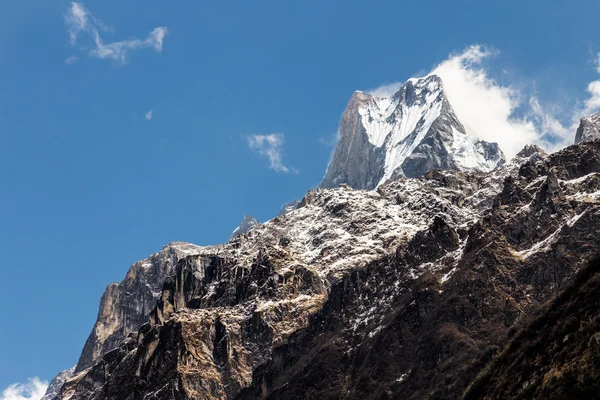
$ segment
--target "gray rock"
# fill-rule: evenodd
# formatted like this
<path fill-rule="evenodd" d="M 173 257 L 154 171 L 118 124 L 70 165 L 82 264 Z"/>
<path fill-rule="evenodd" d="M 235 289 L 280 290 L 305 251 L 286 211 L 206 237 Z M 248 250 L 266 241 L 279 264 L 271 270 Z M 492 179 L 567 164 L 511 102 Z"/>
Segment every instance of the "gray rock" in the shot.
<path fill-rule="evenodd" d="M 231 240 L 248 232 L 256 227 L 260 225 L 260 222 L 255 218 L 246 214 L 243 218 L 242 223 L 231 233 L 230 240 Z"/>
<path fill-rule="evenodd" d="M 91 366 L 99 360 L 103 355 L 119 346 L 129 333 L 137 331 L 142 324 L 146 322 L 151 311 L 160 295 L 163 283 L 168 276 L 172 275 L 175 264 L 183 257 L 193 254 L 197 254 L 201 247 L 189 243 L 175 242 L 167 245 L 159 252 L 144 260 L 139 261 L 132 265 L 123 281 L 119 283 L 113 283 L 108 286 L 101 299 L 97 320 L 92 331 L 85 344 L 76 368 L 75 372 L 79 372 Z"/>
<path fill-rule="evenodd" d="M 600 139 L 600 113 L 596 113 L 588 117 L 581 118 L 579 127 L 576 132 L 575 141 L 576 144 L 582 141 L 593 140 Z"/>
<path fill-rule="evenodd" d="M 75 366 L 71 368 L 63 371 L 58 374 L 50 383 L 47 389 L 45 395 L 40 400 L 53 400 L 60 392 L 60 390 L 66 381 L 73 376 L 75 370 Z"/>

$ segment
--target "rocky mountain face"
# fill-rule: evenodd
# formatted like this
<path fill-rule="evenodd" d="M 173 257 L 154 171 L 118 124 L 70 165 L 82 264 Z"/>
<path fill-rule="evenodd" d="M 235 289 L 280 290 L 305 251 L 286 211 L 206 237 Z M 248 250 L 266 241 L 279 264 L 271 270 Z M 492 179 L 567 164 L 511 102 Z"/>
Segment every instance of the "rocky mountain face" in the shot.
<path fill-rule="evenodd" d="M 98 320 L 74 375 L 63 385 L 56 399 L 252 399 L 395 398 L 418 399 L 460 398 L 475 376 L 493 359 L 502 366 L 502 349 L 513 337 L 526 337 L 528 322 L 544 303 L 567 288 L 572 278 L 597 251 L 600 239 L 600 141 L 585 141 L 549 156 L 533 146 L 526 147 L 514 160 L 488 173 L 433 170 L 414 180 L 403 178 L 412 162 L 399 164 L 403 174 L 385 170 L 374 179 L 357 172 L 357 186 L 381 184 L 376 191 L 354 190 L 348 186 L 310 191 L 293 211 L 279 216 L 220 246 L 202 247 L 180 243 L 151 262 L 134 263 L 125 281 L 104 296 Z M 577 343 L 593 343 L 597 329 L 587 326 L 576 335 Z M 576 355 L 591 356 L 588 350 L 567 352 L 563 361 L 567 363 Z M 549 329 L 549 338 L 560 347 L 561 331 Z M 529 369 L 527 380 L 539 379 L 546 370 Z M 500 369 L 493 382 L 506 382 Z M 163 267 L 165 272 L 153 272 L 148 264 Z M 422 135 L 444 139 L 429 129 Z M 144 288 L 162 279 L 156 290 Z M 584 310 L 578 322 L 589 324 Z M 532 340 L 532 352 L 544 351 Z M 449 128 L 458 126 L 446 116 Z M 128 292 L 117 289 L 130 284 Z M 486 394 L 472 391 L 478 399 Z M 585 384 L 587 378 L 573 375 Z"/>
<path fill-rule="evenodd" d="M 187 256 L 198 253 L 201 247 L 187 243 L 171 243 L 158 252 L 146 259 L 133 264 L 122 282 L 109 285 L 101 298 L 97 320 L 91 333 L 86 342 L 74 373 L 82 371 L 92 366 L 99 361 L 104 354 L 115 348 L 132 332 L 136 332 L 142 324 L 146 322 L 160 295 L 162 287 L 166 279 L 174 273 L 174 269 L 178 261 Z"/>
<path fill-rule="evenodd" d="M 558 296 L 535 314 L 532 322 L 515 337 L 507 347 L 473 383 L 465 395 L 464 399 L 492 399 L 496 398 L 509 399 L 537 398 L 550 399 L 597 399 L 600 391 L 600 260 L 596 259 L 580 271 L 572 283 Z"/>
<path fill-rule="evenodd" d="M 289 213 L 296 209 L 300 203 L 300 201 L 296 200 L 294 200 L 288 203 L 283 206 L 282 207 L 278 215 L 279 216 L 281 216 Z"/>
<path fill-rule="evenodd" d="M 50 382 L 45 394 L 41 400 L 51 400 L 55 398 L 59 395 L 61 389 L 67 380 L 71 378 L 75 371 L 75 367 L 62 371 Z"/>
<path fill-rule="evenodd" d="M 356 189 L 373 189 L 386 182 L 401 177 L 417 177 L 437 168 L 447 170 L 488 172 L 505 162 L 504 155 L 496 143 L 489 143 L 467 135 L 463 126 L 456 116 L 444 93 L 442 80 L 437 76 L 433 75 L 423 78 L 409 80 L 390 98 L 377 97 L 358 91 L 354 93 L 343 115 L 339 129 L 339 140 L 321 186 L 332 189 L 343 182 Z"/>
<path fill-rule="evenodd" d="M 260 222 L 255 218 L 251 216 L 245 215 L 243 218 L 242 223 L 231 233 L 230 240 L 247 233 L 256 227 L 260 225 Z"/>
<path fill-rule="evenodd" d="M 596 113 L 588 117 L 581 118 L 580 124 L 577 130 L 575 138 L 575 143 L 578 143 L 582 141 L 600 139 L 600 113 Z"/>

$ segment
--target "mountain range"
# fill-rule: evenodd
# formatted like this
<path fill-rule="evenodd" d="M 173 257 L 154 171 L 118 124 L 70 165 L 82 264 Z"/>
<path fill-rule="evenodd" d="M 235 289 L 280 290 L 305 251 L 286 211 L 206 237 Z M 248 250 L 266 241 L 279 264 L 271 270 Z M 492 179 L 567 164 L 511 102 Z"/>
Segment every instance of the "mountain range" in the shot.
<path fill-rule="evenodd" d="M 599 300 L 596 263 L 588 265 L 600 245 L 600 140 L 600 113 L 583 119 L 576 133 L 576 144 L 551 155 L 531 144 L 507 162 L 498 145 L 467 135 L 445 95 L 441 78 L 434 75 L 408 81 L 389 99 L 355 91 L 341 120 L 337 145 L 321 186 L 283 209 L 278 216 L 262 224 L 247 216 L 228 242 L 214 247 L 172 242 L 157 253 L 132 265 L 123 281 L 109 285 L 100 302 L 98 317 L 75 368 L 61 373 L 50 386 L 44 400 L 113 399 L 290 399 L 385 398 L 389 399 L 522 398 L 576 398 L 600 391 Z M 542 337 L 553 346 L 539 344 Z"/>

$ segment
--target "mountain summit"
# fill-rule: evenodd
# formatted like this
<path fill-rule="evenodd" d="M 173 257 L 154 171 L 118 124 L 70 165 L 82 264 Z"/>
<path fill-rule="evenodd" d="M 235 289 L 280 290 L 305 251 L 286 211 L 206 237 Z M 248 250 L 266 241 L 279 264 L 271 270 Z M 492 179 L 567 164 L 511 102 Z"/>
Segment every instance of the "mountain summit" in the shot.
<path fill-rule="evenodd" d="M 261 224 L 256 218 L 245 214 L 241 223 L 231 234 L 230 239 L 231 240 L 248 232 Z"/>
<path fill-rule="evenodd" d="M 442 79 L 434 74 L 423 78 L 408 80 L 392 97 L 377 97 L 367 93 L 358 91 L 353 94 L 342 117 L 339 129 L 339 140 L 321 186 L 327 188 L 346 183 L 356 189 L 372 189 L 386 182 L 399 177 L 417 177 L 437 168 L 448 170 L 489 172 L 506 161 L 497 143 L 490 143 L 467 135 L 464 127 L 455 114 L 445 94 Z"/>
<path fill-rule="evenodd" d="M 576 132 L 575 143 L 577 143 L 588 140 L 600 139 L 600 113 L 597 113 L 587 117 L 581 118 L 579 126 Z"/>

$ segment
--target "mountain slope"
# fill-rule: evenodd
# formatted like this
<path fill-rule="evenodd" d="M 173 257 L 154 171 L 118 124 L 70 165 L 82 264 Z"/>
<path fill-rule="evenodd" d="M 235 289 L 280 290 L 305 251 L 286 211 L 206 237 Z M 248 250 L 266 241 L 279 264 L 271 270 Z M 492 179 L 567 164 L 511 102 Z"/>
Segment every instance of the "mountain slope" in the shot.
<path fill-rule="evenodd" d="M 390 98 L 375 97 L 364 92 L 354 92 L 341 120 L 339 131 L 340 137 L 321 186 L 330 188 L 345 183 L 356 189 L 372 189 L 383 183 L 401 176 L 418 177 L 436 168 L 450 170 L 487 172 L 504 163 L 504 156 L 496 143 L 489 143 L 467 135 L 463 126 L 457 118 L 443 91 L 443 83 L 439 77 L 433 75 L 423 78 L 409 80 Z"/>
<path fill-rule="evenodd" d="M 600 303 L 600 260 L 596 259 L 581 271 L 573 282 L 565 290 L 542 309 L 534 320 L 513 339 L 510 344 L 473 383 L 465 395 L 463 399 L 491 399 L 495 398 L 512 399 L 533 398 L 556 399 L 591 399 L 600 397 Z"/>
<path fill-rule="evenodd" d="M 237 237 L 249 232 L 256 227 L 260 225 L 260 222 L 255 218 L 251 216 L 245 215 L 241 223 L 232 233 L 230 237 L 230 241 Z"/>
<path fill-rule="evenodd" d="M 309 191 L 296 210 L 273 219 L 224 245 L 200 249 L 177 262 L 173 276 L 167 279 L 149 321 L 96 364 L 68 380 L 58 398 L 69 399 L 316 398 L 458 398 L 471 379 L 506 341 L 510 326 L 528 317 L 534 308 L 564 288 L 573 274 L 598 247 L 600 224 L 600 142 L 585 142 L 547 157 L 532 147 L 521 152 L 518 159 L 488 174 L 432 172 L 419 179 L 399 179 L 370 192 L 343 188 Z"/>
<path fill-rule="evenodd" d="M 62 371 L 51 381 L 47 389 L 45 395 L 40 400 L 51 400 L 55 398 L 59 395 L 61 389 L 67 380 L 71 378 L 75 371 L 75 367 Z"/>
<path fill-rule="evenodd" d="M 162 286 L 167 277 L 172 275 L 177 262 L 185 256 L 198 253 L 201 247 L 188 243 L 171 243 L 158 252 L 146 259 L 132 265 L 123 281 L 119 283 L 113 283 L 108 286 L 101 299 L 97 320 L 92 331 L 85 344 L 76 368 L 75 372 L 79 372 L 95 364 L 107 352 L 119 346 L 129 333 L 137 331 L 141 325 L 145 323 L 160 294 Z"/>

